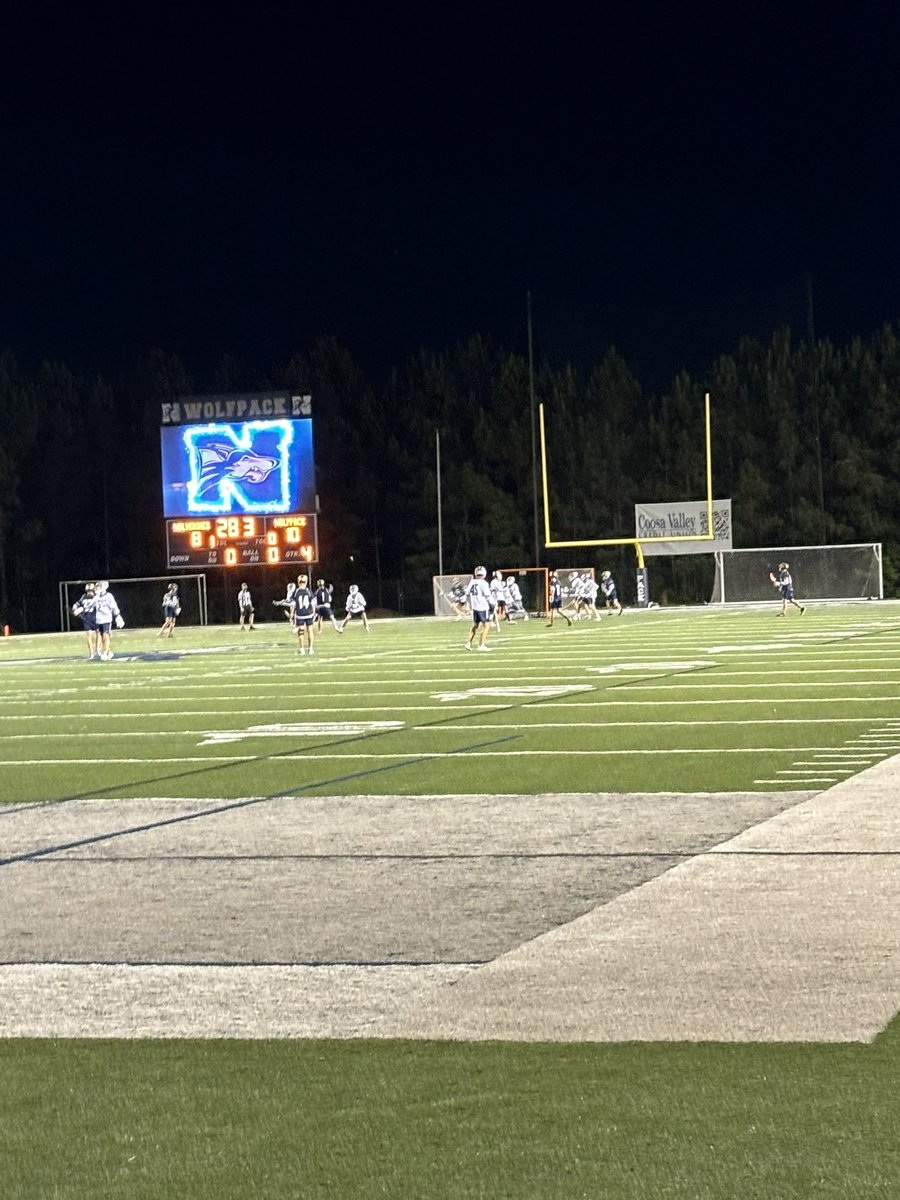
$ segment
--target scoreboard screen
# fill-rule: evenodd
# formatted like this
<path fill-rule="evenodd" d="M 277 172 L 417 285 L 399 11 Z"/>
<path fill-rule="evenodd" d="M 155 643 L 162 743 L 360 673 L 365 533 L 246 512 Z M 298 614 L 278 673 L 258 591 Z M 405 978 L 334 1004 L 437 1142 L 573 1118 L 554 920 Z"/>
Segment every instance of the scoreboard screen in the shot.
<path fill-rule="evenodd" d="M 257 565 L 283 565 L 314 563 L 318 561 L 317 527 L 315 514 L 281 514 L 265 516 L 251 515 L 201 518 L 189 517 L 167 520 L 167 564 L 170 569 L 189 567 L 235 567 Z"/>
<path fill-rule="evenodd" d="M 316 511 L 316 499 L 312 439 L 312 419 L 287 418 L 232 422 L 214 421 L 161 428 L 161 454 L 164 517 L 266 515 L 274 513 L 294 514 Z"/>

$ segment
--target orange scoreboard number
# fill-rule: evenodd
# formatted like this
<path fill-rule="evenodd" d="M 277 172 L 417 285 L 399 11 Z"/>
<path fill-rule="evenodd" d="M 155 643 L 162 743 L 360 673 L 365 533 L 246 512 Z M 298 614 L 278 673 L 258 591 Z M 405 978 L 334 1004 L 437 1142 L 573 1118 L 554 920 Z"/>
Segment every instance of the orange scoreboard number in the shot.
<path fill-rule="evenodd" d="M 317 523 L 315 514 L 254 515 L 241 514 L 221 517 L 169 519 L 166 523 L 168 568 L 199 567 L 241 567 L 255 565 L 289 565 L 293 563 L 314 563 L 318 561 Z"/>

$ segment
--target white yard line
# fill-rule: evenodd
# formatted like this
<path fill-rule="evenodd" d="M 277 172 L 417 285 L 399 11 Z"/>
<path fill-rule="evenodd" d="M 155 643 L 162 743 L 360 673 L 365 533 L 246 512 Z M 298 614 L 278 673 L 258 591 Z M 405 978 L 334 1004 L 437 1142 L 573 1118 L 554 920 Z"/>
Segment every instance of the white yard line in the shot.
<path fill-rule="evenodd" d="M 684 756 L 730 754 L 791 754 L 806 753 L 815 748 L 807 746 L 765 746 L 690 748 L 654 748 L 636 746 L 631 748 L 565 749 L 468 750 L 464 748 L 454 751 L 407 750 L 389 753 L 365 752 L 343 752 L 339 749 L 329 753 L 315 752 L 283 753 L 278 751 L 274 756 L 280 761 L 333 761 L 338 760 L 393 761 L 411 758 L 434 759 L 449 759 L 532 756 L 557 757 L 590 757 L 647 755 L 654 756 Z M 166 758 L 130 758 L 124 757 L 90 758 L 80 757 L 0 760 L 0 768 L 70 764 L 87 765 L 149 763 L 153 764 L 254 762 L 259 755 L 211 756 L 174 756 Z"/>
<path fill-rule="evenodd" d="M 779 692 L 763 698 L 731 699 L 725 697 L 712 699 L 671 697 L 649 700 L 628 698 L 635 686 L 628 683 L 627 690 L 617 686 L 610 693 L 602 689 L 597 690 L 598 699 L 586 699 L 582 702 L 551 700 L 541 701 L 541 708 L 607 708 L 616 707 L 657 708 L 668 705 L 686 709 L 704 706 L 747 706 L 764 704 L 774 709 L 791 704 L 830 704 L 838 708 L 851 704 L 869 703 L 882 705 L 886 703 L 900 703 L 900 696 L 844 696 L 831 698 L 792 696 Z M 58 704 L 79 705 L 92 715 L 102 714 L 102 704 L 110 704 L 120 708 L 124 704 L 144 704 L 142 697 L 95 694 L 89 699 L 47 700 L 38 694 L 33 698 L 15 701 L 4 697 L 4 705 L 17 704 L 32 705 L 38 697 L 47 705 Z M 386 692 L 375 692 L 366 688 L 366 698 L 396 697 L 396 689 Z M 462 709 L 471 708 L 474 712 L 487 708 L 493 710 L 497 705 L 483 703 L 453 706 Z M 427 687 L 421 689 L 422 695 L 431 696 L 433 688 Z M 343 703 L 329 711 L 346 711 L 347 704 Z M 408 694 L 417 694 L 415 689 L 408 687 L 403 690 Z M 836 721 L 857 719 L 840 716 Z M 267 708 L 263 711 L 297 711 L 293 710 L 276 710 Z M 890 716 L 877 719 L 891 721 Z M 450 707 L 450 703 L 436 707 Z M 366 708 L 376 707 L 367 703 Z M 253 708 L 254 713 L 262 710 Z"/>
<path fill-rule="evenodd" d="M 253 762 L 256 756 L 252 755 L 211 755 L 207 756 L 185 756 L 158 758 L 136 757 L 115 757 L 93 758 L 77 757 L 65 758 L 11 759 L 0 760 L 0 768 L 16 768 L 40 766 L 79 765 L 87 765 L 160 764 L 195 763 L 228 763 Z"/>
<path fill-rule="evenodd" d="M 774 709 L 791 704 L 829 704 L 842 709 L 847 704 L 871 703 L 876 704 L 895 703 L 900 704 L 900 696 L 819 697 L 787 695 L 779 691 L 762 698 L 730 699 L 726 697 L 705 699 L 699 698 L 686 699 L 675 696 L 670 699 L 659 698 L 652 700 L 628 700 L 628 693 L 637 690 L 648 690 L 657 691 L 666 689 L 645 688 L 627 684 L 627 692 L 618 689 L 614 697 L 605 696 L 596 700 L 587 699 L 580 704 L 556 700 L 544 702 L 542 708 L 629 706 L 656 708 L 668 704 L 683 708 L 706 705 L 725 706 L 729 705 L 744 706 L 764 704 Z"/>
<path fill-rule="evenodd" d="M 514 729 L 635 729 L 634 721 L 570 721 L 548 722 L 526 720 L 517 722 L 479 724 L 471 723 L 410 725 L 406 727 L 409 731 L 457 732 L 461 729 L 480 731 Z M 215 718 L 296 716 L 296 708 L 284 709 L 217 710 L 203 711 L 193 709 L 170 729 L 149 731 L 136 731 L 133 736 L 160 736 L 191 735 L 202 730 L 190 723 L 193 718 Z M 870 717 L 808 718 L 790 718 L 775 716 L 768 718 L 745 718 L 736 716 L 725 720 L 704 718 L 702 727 L 810 725 L 823 724 L 832 725 L 873 724 Z M 424 711 L 459 714 L 470 711 L 476 716 L 483 715 L 483 706 L 448 705 L 402 707 L 378 706 L 379 713 Z M 349 704 L 331 708 L 316 705 L 317 714 L 334 713 L 344 715 L 373 712 L 371 706 L 353 706 Z M 641 728 L 698 727 L 697 720 L 641 721 Z M 39 718 L 0 716 L 0 725 L 5 721 L 71 722 L 77 720 L 75 716 L 52 715 Z M 81 729 L 74 731 L 48 732 L 33 734 L 2 734 L 0 738 L 23 738 L 70 737 L 79 734 Z M 856 735 L 861 740 L 870 736 L 880 744 L 891 745 L 900 742 L 900 730 L 892 736 L 880 735 Z M 92 715 L 102 715 L 105 724 L 116 720 L 134 722 L 135 714 L 97 714 L 95 709 Z M 171 712 L 141 712 L 141 719 L 171 718 Z M 132 736 L 131 731 L 124 731 L 116 736 Z M 511 709 L 513 705 L 501 705 L 496 708 Z"/>
<path fill-rule="evenodd" d="M 678 691 L 698 691 L 764 689 L 770 693 L 770 700 L 780 700 L 780 693 L 774 692 L 772 683 L 763 679 L 758 683 L 746 682 L 734 683 L 720 682 L 711 674 L 700 677 L 694 672 L 669 678 L 663 688 Z M 845 681 L 842 686 L 850 688 L 872 686 L 887 688 L 893 686 L 894 680 L 876 681 L 865 679 L 858 681 Z M 793 691 L 809 688 L 827 688 L 833 690 L 835 686 L 834 681 L 805 680 L 797 683 Z M 630 691 L 662 690 L 658 685 L 627 682 L 627 686 Z"/>

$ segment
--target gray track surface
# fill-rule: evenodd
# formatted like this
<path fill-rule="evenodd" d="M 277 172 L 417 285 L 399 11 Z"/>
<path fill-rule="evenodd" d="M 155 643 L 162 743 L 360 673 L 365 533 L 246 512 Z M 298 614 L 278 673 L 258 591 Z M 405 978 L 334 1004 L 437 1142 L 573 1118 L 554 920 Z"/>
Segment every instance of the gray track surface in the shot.
<path fill-rule="evenodd" d="M 898 829 L 893 800 L 900 792 L 896 765 L 883 764 L 817 797 L 809 793 L 284 798 L 221 804 L 176 800 L 98 800 L 0 809 L 0 813 L 0 1036 L 395 1036 L 529 1040 L 709 1039 L 867 1040 L 892 1016 L 898 1004 Z"/>
<path fill-rule="evenodd" d="M 0 843 L 9 862 L 0 872 L 0 958 L 5 962 L 370 964 L 374 963 L 484 963 L 623 894 L 684 860 L 797 802 L 797 795 L 615 796 L 608 795 L 283 798 L 229 808 L 193 801 L 95 800 L 26 809 L 0 816 Z"/>

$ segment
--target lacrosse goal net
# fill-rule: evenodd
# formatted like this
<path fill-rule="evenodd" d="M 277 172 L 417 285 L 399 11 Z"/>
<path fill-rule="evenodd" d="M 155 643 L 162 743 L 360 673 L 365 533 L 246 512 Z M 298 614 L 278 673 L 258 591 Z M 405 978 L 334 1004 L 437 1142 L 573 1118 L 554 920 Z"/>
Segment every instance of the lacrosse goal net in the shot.
<path fill-rule="evenodd" d="M 796 594 L 802 600 L 883 599 L 882 544 L 878 543 L 747 549 L 715 552 L 715 576 L 711 603 L 740 603 L 777 600 L 769 575 L 777 572 L 780 562 L 788 562 Z"/>
<path fill-rule="evenodd" d="M 109 580 L 109 589 L 114 595 L 128 627 L 135 628 L 152 627 L 163 623 L 162 598 L 171 582 L 178 584 L 181 610 L 179 622 L 191 625 L 204 625 L 208 624 L 206 583 L 206 574 L 192 574 L 114 579 Z M 60 581 L 59 588 L 61 629 L 65 632 L 81 628 L 80 620 L 72 614 L 72 606 L 83 593 L 87 581 L 83 580 Z"/>

